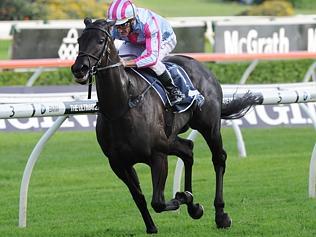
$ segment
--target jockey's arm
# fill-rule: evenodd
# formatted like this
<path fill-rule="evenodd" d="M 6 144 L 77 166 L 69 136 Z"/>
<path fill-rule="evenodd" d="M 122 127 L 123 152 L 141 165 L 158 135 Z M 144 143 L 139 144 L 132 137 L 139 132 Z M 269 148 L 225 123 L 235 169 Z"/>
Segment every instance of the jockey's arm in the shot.
<path fill-rule="evenodd" d="M 149 67 L 154 65 L 158 62 L 159 55 L 160 35 L 158 27 L 154 19 L 152 19 L 152 21 L 145 25 L 144 29 L 145 41 L 145 49 L 141 56 L 135 59 L 136 66 L 140 68 L 145 67 Z"/>
<path fill-rule="evenodd" d="M 145 49 L 141 56 L 135 59 L 129 59 L 127 60 L 121 59 L 121 61 L 124 67 L 136 67 L 140 68 L 145 67 L 149 67 L 157 63 L 157 62 L 159 55 L 159 36 L 158 32 L 153 34 L 147 34 L 146 36 L 146 40 Z"/>
<path fill-rule="evenodd" d="M 145 49 L 143 53 L 138 58 L 130 60 L 123 61 L 123 65 L 126 67 L 136 67 L 140 68 L 145 67 L 149 67 L 156 64 L 158 60 L 159 54 L 160 36 L 158 27 L 154 19 L 152 21 L 145 25 L 144 29 L 145 41 Z"/>

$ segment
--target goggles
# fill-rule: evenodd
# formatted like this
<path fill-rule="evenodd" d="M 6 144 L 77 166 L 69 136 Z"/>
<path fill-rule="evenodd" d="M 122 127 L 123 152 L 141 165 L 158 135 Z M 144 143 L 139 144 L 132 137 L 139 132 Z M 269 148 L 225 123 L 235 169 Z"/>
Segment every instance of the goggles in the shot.
<path fill-rule="evenodd" d="M 120 29 L 124 28 L 124 29 L 128 27 L 130 27 L 131 23 L 132 22 L 128 21 L 124 23 L 119 25 L 115 25 L 116 28 Z"/>

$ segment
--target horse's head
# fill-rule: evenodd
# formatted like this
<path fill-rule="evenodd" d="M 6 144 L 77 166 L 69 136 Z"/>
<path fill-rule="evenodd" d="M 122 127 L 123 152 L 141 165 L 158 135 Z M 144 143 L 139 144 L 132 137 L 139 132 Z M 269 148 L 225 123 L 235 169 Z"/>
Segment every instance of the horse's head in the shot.
<path fill-rule="evenodd" d="M 111 26 L 114 24 L 104 19 L 97 20 L 93 22 L 89 17 L 84 20 L 85 28 L 81 35 L 78 39 L 79 49 L 79 53 L 76 59 L 74 64 L 71 66 L 71 70 L 75 78 L 76 82 L 82 84 L 86 84 L 90 75 L 95 73 L 97 68 L 100 64 L 105 55 L 106 56 L 109 57 L 108 53 L 109 49 L 109 43 L 113 43 L 111 36 L 109 32 Z"/>

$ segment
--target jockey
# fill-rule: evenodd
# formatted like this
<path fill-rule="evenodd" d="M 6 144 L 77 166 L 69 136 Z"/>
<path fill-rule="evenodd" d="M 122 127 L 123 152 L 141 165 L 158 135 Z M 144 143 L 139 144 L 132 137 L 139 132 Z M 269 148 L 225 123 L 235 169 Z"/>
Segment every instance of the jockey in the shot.
<path fill-rule="evenodd" d="M 114 0 L 110 5 L 108 9 L 107 16 L 109 21 L 115 21 L 115 24 L 111 33 L 113 38 L 116 39 L 123 40 L 124 42 L 118 51 L 134 52 L 137 47 L 139 53 L 135 59 L 122 59 L 123 67 L 151 68 L 156 74 L 168 93 L 171 105 L 172 106 L 175 104 L 180 102 L 185 96 L 174 83 L 166 67 L 161 61 L 166 56 L 175 48 L 177 42 L 175 33 L 167 20 L 155 13 L 147 9 L 138 8 L 129 0 Z"/>

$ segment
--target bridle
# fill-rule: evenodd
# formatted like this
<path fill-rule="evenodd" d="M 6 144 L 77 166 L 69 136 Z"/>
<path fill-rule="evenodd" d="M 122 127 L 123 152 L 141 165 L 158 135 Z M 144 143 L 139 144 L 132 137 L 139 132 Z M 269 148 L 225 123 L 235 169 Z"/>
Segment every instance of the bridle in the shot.
<path fill-rule="evenodd" d="M 97 72 L 114 68 L 124 65 L 121 61 L 114 63 L 110 57 L 111 53 L 110 47 L 109 46 L 110 42 L 114 43 L 113 42 L 112 38 L 109 32 L 105 29 L 93 25 L 91 26 L 87 26 L 82 33 L 83 35 L 86 31 L 91 30 L 97 30 L 103 32 L 106 36 L 105 42 L 104 42 L 102 50 L 99 56 L 96 56 L 90 53 L 82 51 L 79 51 L 77 58 L 78 57 L 88 57 L 89 63 L 89 71 L 88 80 L 89 80 L 88 99 L 92 98 L 91 97 L 92 83 L 92 79 L 97 73 Z M 103 114 L 104 118 L 109 122 L 115 121 L 116 120 L 123 116 L 130 108 L 134 107 L 138 104 L 134 99 L 130 98 L 128 104 L 122 111 L 119 115 L 113 118 L 109 117 L 106 113 L 102 112 L 100 108 L 99 109 L 99 113 Z M 104 57 L 106 57 L 105 62 L 106 67 L 100 67 L 102 61 Z M 97 61 L 94 65 L 91 65 L 91 58 Z M 131 102 L 133 102 L 135 106 L 131 106 Z M 99 108 L 98 104 L 97 105 Z"/>
<path fill-rule="evenodd" d="M 89 30 L 98 30 L 104 33 L 105 33 L 106 37 L 102 50 L 98 58 L 97 56 L 96 56 L 87 52 L 81 51 L 80 50 L 77 57 L 83 57 L 87 56 L 88 58 L 89 63 L 88 80 L 88 99 L 91 99 L 92 84 L 93 78 L 96 74 L 99 71 L 106 70 L 112 68 L 118 67 L 123 65 L 122 62 L 119 62 L 108 65 L 112 60 L 111 61 L 110 54 L 111 52 L 109 47 L 109 43 L 113 41 L 111 36 L 109 32 L 106 30 L 100 27 L 92 26 L 88 26 L 83 30 L 82 34 Z M 101 63 L 102 59 L 107 55 L 105 67 L 99 67 Z M 91 63 L 91 58 L 95 59 L 96 63 L 92 66 Z"/>
<path fill-rule="evenodd" d="M 82 34 L 89 30 L 98 30 L 104 33 L 105 33 L 106 37 L 102 50 L 98 58 L 97 56 L 96 56 L 87 52 L 81 51 L 79 51 L 78 56 L 78 57 L 82 57 L 87 56 L 89 61 L 89 77 L 93 76 L 99 71 L 105 70 L 123 65 L 122 62 L 119 62 L 108 65 L 112 61 L 110 57 L 111 52 L 109 47 L 109 43 L 113 41 L 111 36 L 109 32 L 106 30 L 100 27 L 93 26 L 89 26 L 84 29 L 84 30 Z M 106 60 L 105 67 L 100 67 L 100 65 L 102 60 L 106 55 Z M 95 59 L 96 63 L 92 66 L 91 65 L 91 58 Z"/>

